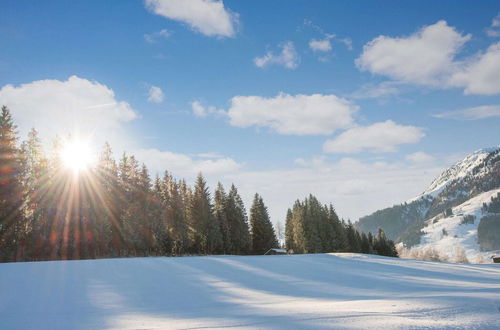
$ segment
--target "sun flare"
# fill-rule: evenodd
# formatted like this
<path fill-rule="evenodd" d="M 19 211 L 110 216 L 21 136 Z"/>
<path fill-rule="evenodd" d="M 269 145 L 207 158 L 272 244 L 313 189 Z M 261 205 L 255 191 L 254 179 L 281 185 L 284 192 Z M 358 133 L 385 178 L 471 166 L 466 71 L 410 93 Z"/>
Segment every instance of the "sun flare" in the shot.
<path fill-rule="evenodd" d="M 61 151 L 61 157 L 64 167 L 71 169 L 76 173 L 86 170 L 89 168 L 93 161 L 91 149 L 88 142 L 80 140 L 72 140 L 65 142 Z"/>

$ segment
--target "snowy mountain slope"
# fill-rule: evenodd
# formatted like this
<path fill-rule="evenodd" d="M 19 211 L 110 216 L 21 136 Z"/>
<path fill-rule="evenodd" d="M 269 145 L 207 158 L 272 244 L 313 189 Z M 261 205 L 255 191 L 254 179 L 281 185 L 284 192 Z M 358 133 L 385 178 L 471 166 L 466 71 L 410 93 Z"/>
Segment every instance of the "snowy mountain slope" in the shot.
<path fill-rule="evenodd" d="M 447 256 L 450 260 L 454 260 L 460 248 L 465 250 L 466 255 L 469 260 L 474 261 L 481 257 L 488 261 L 493 252 L 480 252 L 478 241 L 477 230 L 480 221 L 483 216 L 482 207 L 484 203 L 489 203 L 492 197 L 500 193 L 500 189 L 496 189 L 489 191 L 468 200 L 462 204 L 452 208 L 452 215 L 446 216 L 436 216 L 426 221 L 426 225 L 422 230 L 424 234 L 418 247 L 424 247 L 431 246 Z M 473 215 L 474 219 L 472 223 L 464 223 L 464 217 Z"/>
<path fill-rule="evenodd" d="M 401 242 L 410 247 L 421 243 L 422 229 L 427 226 L 428 220 L 439 217 L 448 210 L 456 207 L 481 194 L 500 188 L 500 146 L 478 150 L 444 171 L 431 184 L 422 194 L 399 205 L 384 209 L 367 216 L 360 218 L 357 224 L 357 228 L 363 231 L 376 231 L 380 226 L 391 239 Z M 463 247 L 468 250 L 470 244 Z M 480 220 L 478 216 L 476 227 Z M 460 240 L 453 240 L 458 244 Z M 447 255 L 450 251 L 444 251 Z M 437 238 L 433 236 L 436 243 Z"/>
<path fill-rule="evenodd" d="M 439 175 L 436 179 L 434 179 L 430 185 L 423 193 L 416 197 L 407 201 L 407 203 L 426 196 L 436 197 L 445 187 L 455 180 L 459 180 L 468 176 L 473 175 L 477 177 L 487 175 L 487 167 L 479 167 L 490 154 L 500 151 L 500 144 L 498 147 L 486 148 L 478 150 L 452 166 Z"/>
<path fill-rule="evenodd" d="M 404 328 L 466 328 L 489 329 L 500 327 L 500 268 L 496 265 L 465 265 L 429 262 L 355 254 L 319 254 L 283 256 L 235 256 L 111 259 L 0 264 L 0 329 L 126 329 L 215 328 L 228 327 L 270 329 L 367 328 L 399 329 Z"/>

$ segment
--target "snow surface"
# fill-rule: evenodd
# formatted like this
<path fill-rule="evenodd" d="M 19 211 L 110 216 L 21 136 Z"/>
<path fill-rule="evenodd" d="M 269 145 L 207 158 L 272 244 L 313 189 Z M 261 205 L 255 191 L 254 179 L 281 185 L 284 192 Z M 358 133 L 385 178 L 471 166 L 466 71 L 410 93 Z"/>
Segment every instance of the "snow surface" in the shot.
<path fill-rule="evenodd" d="M 485 329 L 500 328 L 500 265 L 467 265 L 429 262 L 355 254 L 319 254 L 315 255 L 251 256 L 210 256 L 204 257 L 111 259 L 0 264 L 0 329 L 122 329 L 215 328 L 228 327 L 278 329 L 357 328 L 474 328 Z"/>
<path fill-rule="evenodd" d="M 494 252 L 479 252 L 480 250 L 478 242 L 477 231 L 478 226 L 482 217 L 486 215 L 482 213 L 482 209 L 483 203 L 490 203 L 492 197 L 500 193 L 500 189 L 495 189 L 480 194 L 453 208 L 452 207 L 453 215 L 448 217 L 436 216 L 427 221 L 427 226 L 421 230 L 425 233 L 421 238 L 421 243 L 416 247 L 422 247 L 431 246 L 447 256 L 453 260 L 457 251 L 457 247 L 463 248 L 468 258 L 471 262 L 475 262 L 478 257 L 482 256 L 486 262 L 491 262 L 490 257 Z M 466 214 L 475 216 L 474 224 L 460 224 Z M 443 228 L 448 234 L 443 236 Z"/>

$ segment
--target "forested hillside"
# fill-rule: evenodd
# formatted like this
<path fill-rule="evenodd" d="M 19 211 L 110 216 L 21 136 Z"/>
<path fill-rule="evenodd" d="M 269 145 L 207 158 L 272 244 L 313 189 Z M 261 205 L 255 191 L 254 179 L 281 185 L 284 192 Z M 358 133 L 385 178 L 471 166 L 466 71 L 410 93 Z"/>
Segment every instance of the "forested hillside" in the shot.
<path fill-rule="evenodd" d="M 0 261 L 20 261 L 162 255 L 211 254 L 262 254 L 279 244 L 263 198 L 256 193 L 248 215 L 237 188 L 232 184 L 228 192 L 220 182 L 212 195 L 201 172 L 192 187 L 183 179 L 177 179 L 169 172 L 151 178 L 147 167 L 131 155 L 124 153 L 116 163 L 109 143 L 104 145 L 95 164 L 81 171 L 66 167 L 62 156 L 66 139 L 56 138 L 49 153 L 45 153 L 36 130 L 32 128 L 26 141 L 19 143 L 15 125 L 8 109 L 3 106 L 0 118 L 0 151 L 3 156 L 0 160 Z M 381 232 L 375 237 L 357 232 L 350 223 L 340 221 L 332 206 L 325 208 L 312 196 L 303 203 L 297 202 L 290 214 L 293 219 L 287 219 L 287 233 L 293 232 L 293 238 L 287 236 L 287 247 L 299 253 L 346 251 L 396 255 L 393 243 Z"/>
<path fill-rule="evenodd" d="M 19 144 L 14 123 L 7 108 L 3 106 L 0 118 L 1 177 L 0 189 L 0 261 L 16 261 L 135 256 L 199 254 L 259 254 L 270 248 L 277 247 L 277 239 L 265 205 L 261 197 L 256 193 L 248 218 L 245 207 L 236 187 L 232 185 L 227 193 L 221 183 L 217 186 L 213 198 L 203 176 L 199 174 L 193 188 L 184 180 L 177 180 L 168 172 L 151 180 L 147 167 L 131 155 L 123 154 L 116 163 L 109 144 L 105 144 L 95 165 L 77 173 L 63 165 L 61 153 L 65 140 L 56 138 L 48 155 L 44 153 L 36 129 L 32 129 L 27 140 Z"/>
<path fill-rule="evenodd" d="M 433 218 L 448 217 L 452 215 L 452 208 L 462 204 L 480 194 L 500 187 L 500 147 L 477 151 L 443 172 L 440 176 L 433 181 L 428 189 L 418 197 L 399 205 L 384 209 L 359 219 L 355 226 L 362 231 L 372 231 L 379 227 L 384 229 L 390 239 L 405 243 L 409 247 L 419 244 L 422 234 L 421 230 L 426 226 L 426 220 Z"/>

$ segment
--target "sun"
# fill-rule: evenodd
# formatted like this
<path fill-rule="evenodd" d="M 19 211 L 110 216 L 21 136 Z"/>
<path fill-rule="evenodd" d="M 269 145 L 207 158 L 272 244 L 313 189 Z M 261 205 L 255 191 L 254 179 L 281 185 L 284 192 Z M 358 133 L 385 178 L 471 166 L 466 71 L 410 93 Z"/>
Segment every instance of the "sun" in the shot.
<path fill-rule="evenodd" d="M 69 140 L 64 143 L 60 153 L 62 162 L 65 167 L 72 170 L 76 174 L 89 168 L 93 162 L 93 155 L 90 146 L 88 142 L 83 140 L 76 139 L 74 140 Z"/>

